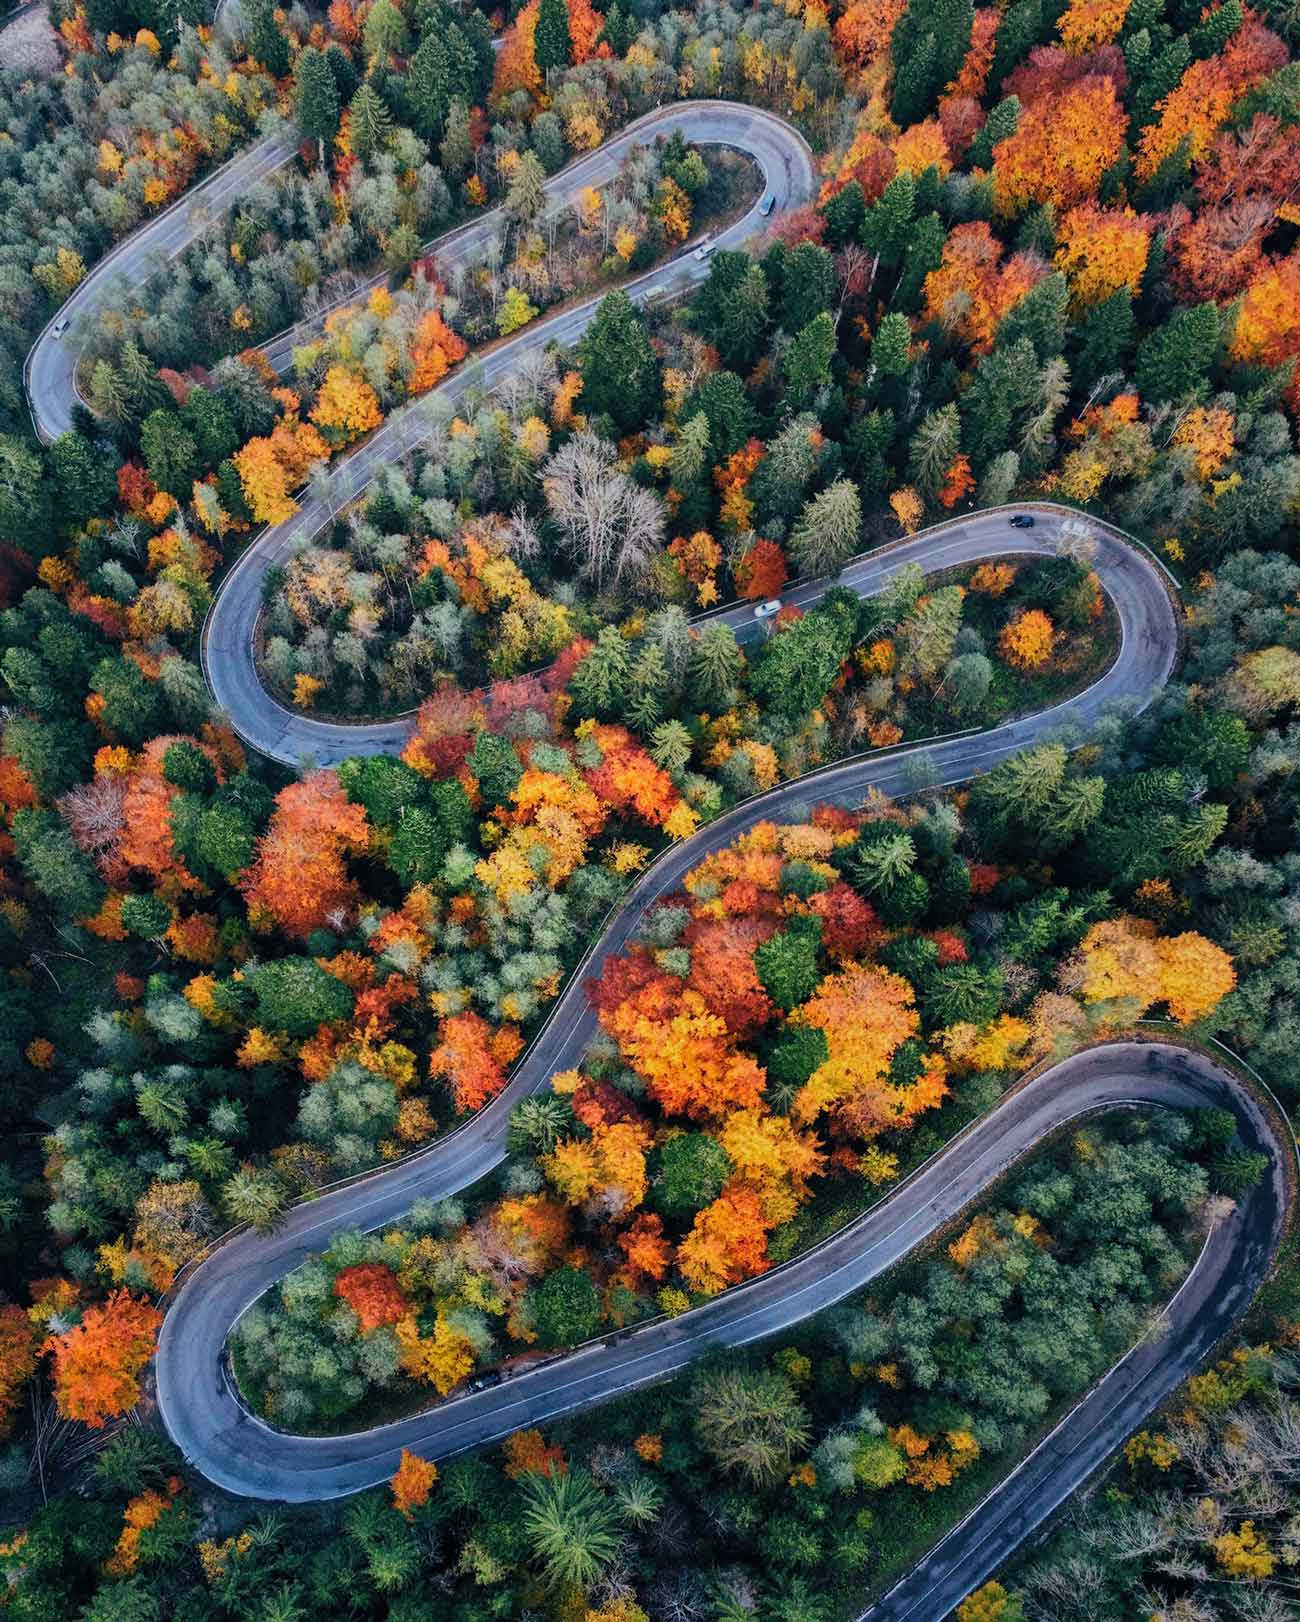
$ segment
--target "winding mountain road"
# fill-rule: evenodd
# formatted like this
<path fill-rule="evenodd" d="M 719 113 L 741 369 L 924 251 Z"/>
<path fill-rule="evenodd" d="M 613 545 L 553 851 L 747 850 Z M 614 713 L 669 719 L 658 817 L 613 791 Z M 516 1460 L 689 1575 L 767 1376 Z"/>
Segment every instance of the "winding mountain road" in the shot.
<path fill-rule="evenodd" d="M 234 200 L 291 160 L 298 148 L 291 134 L 267 135 L 222 165 L 202 183 L 145 224 L 99 260 L 42 331 L 29 353 L 24 369 L 24 384 L 36 432 L 47 445 L 73 426 L 73 410 L 77 404 L 76 369 L 86 327 L 93 320 L 105 293 L 119 279 L 132 286 L 145 280 L 159 260 L 174 257 L 195 241 Z"/>
<path fill-rule="evenodd" d="M 310 1438 L 275 1432 L 243 1407 L 225 1373 L 220 1350 L 235 1319 L 270 1285 L 344 1226 L 377 1227 L 395 1218 L 416 1196 L 437 1198 L 454 1192 L 501 1159 L 502 1128 L 518 1082 L 460 1134 L 388 1172 L 294 1210 L 286 1227 L 269 1240 L 243 1234 L 216 1251 L 182 1287 L 164 1322 L 156 1366 L 161 1413 L 171 1436 L 203 1474 L 234 1493 L 303 1503 L 341 1496 L 390 1478 L 404 1448 L 438 1459 L 499 1440 L 518 1428 L 543 1424 L 678 1372 L 710 1346 L 743 1344 L 782 1331 L 860 1289 L 905 1256 L 1055 1130 L 1106 1109 L 1219 1107 L 1232 1110 L 1248 1148 L 1269 1156 L 1270 1172 L 1210 1234 L 1197 1261 L 1164 1315 L 1162 1329 L 1114 1367 L 988 1499 L 864 1616 L 872 1622 L 934 1622 L 988 1577 L 1195 1367 L 1240 1318 L 1267 1272 L 1286 1222 L 1288 1153 L 1269 1114 L 1230 1074 L 1199 1054 L 1168 1044 L 1114 1043 L 1073 1056 L 1015 1091 L 872 1210 L 808 1253 L 675 1319 L 652 1324 L 517 1375 L 498 1387 L 454 1398 L 406 1420 L 342 1437 Z"/>
<path fill-rule="evenodd" d="M 933 1622 L 977 1586 L 1093 1471 L 1236 1323 L 1266 1273 L 1286 1220 L 1292 1150 L 1255 1094 L 1207 1058 L 1171 1044 L 1115 1043 L 1076 1055 L 1015 1090 L 868 1213 L 810 1252 L 689 1312 L 536 1366 L 497 1387 L 460 1396 L 400 1422 L 341 1437 L 311 1438 L 278 1433 L 246 1410 L 229 1381 L 221 1352 L 236 1321 L 263 1292 L 344 1227 L 378 1228 L 399 1216 L 415 1198 L 437 1198 L 467 1187 L 503 1160 L 506 1119 L 516 1102 L 580 1059 L 596 1023 L 576 974 L 501 1095 L 464 1126 L 409 1158 L 294 1209 L 272 1237 L 237 1232 L 178 1285 L 160 1333 L 155 1382 L 162 1421 L 192 1464 L 213 1482 L 244 1496 L 299 1502 L 341 1497 L 391 1477 L 403 1448 L 440 1458 L 582 1409 L 680 1370 L 708 1345 L 740 1345 L 783 1330 L 861 1288 L 913 1249 L 1058 1128 L 1106 1108 L 1230 1108 L 1248 1147 L 1268 1155 L 1270 1172 L 1210 1233 L 1198 1260 L 1163 1316 L 1163 1332 L 1122 1359 L 1000 1487 L 864 1616 L 870 1622 Z M 646 906 L 677 887 L 690 867 L 763 817 L 794 821 L 819 802 L 859 805 L 870 788 L 892 795 L 968 779 L 1023 747 L 1075 725 L 1082 729 L 1117 701 L 1143 706 L 1170 676 L 1178 642 L 1174 606 L 1157 564 L 1118 531 L 1097 523 L 1097 571 L 1120 620 L 1121 646 L 1114 664 L 1092 687 L 1053 708 L 989 730 L 842 761 L 741 804 L 664 854 L 640 879 L 583 962 L 587 974 L 625 946 Z M 311 496 L 292 522 L 262 533 L 226 577 L 203 630 L 202 663 L 216 698 L 249 744 L 280 761 L 330 763 L 350 754 L 399 750 L 408 725 L 330 725 L 286 711 L 263 690 L 251 654 L 265 575 L 295 538 L 326 523 L 331 511 Z M 754 155 L 781 209 L 813 195 L 813 159 L 800 137 L 774 116 L 734 104 L 701 102 L 663 109 L 550 181 L 553 197 L 609 176 L 630 141 L 678 127 L 696 143 L 723 142 Z M 1010 554 L 1053 551 L 1067 512 L 1039 505 L 1034 530 L 1011 531 L 1004 509 L 974 513 L 852 562 L 837 582 L 869 595 L 908 561 L 932 570 Z M 292 154 L 286 138 L 267 137 L 101 262 L 59 315 L 89 317 L 108 276 L 140 277 L 156 252 L 178 252 L 225 202 Z M 77 322 L 62 339 L 42 333 L 25 369 L 34 419 L 47 440 L 70 424 Z M 338 466 L 331 501 L 336 509 L 428 429 L 429 397 L 398 412 Z M 576 342 L 598 304 L 595 298 L 535 324 L 482 358 L 473 381 L 490 387 L 533 345 Z M 690 256 L 650 273 L 628 290 L 642 302 L 703 278 L 708 266 Z M 494 223 L 486 218 L 434 246 L 442 259 L 478 251 Z M 746 606 L 719 611 L 745 641 L 763 634 Z M 787 600 L 807 606 L 833 583 L 813 580 L 787 592 Z M 754 210 L 718 239 L 739 245 L 760 223 Z M 463 372 L 436 393 L 453 405 L 471 383 Z"/>
<path fill-rule="evenodd" d="M 361 492 L 379 470 L 427 434 L 432 412 L 453 407 L 471 387 L 490 387 L 515 368 L 522 354 L 541 345 L 574 346 L 595 314 L 601 296 L 595 296 L 534 324 L 488 351 L 471 367 L 464 367 L 437 390 L 392 413 L 376 432 L 333 466 L 330 500 L 308 493 L 294 518 L 262 532 L 227 574 L 208 613 L 201 641 L 202 666 L 216 700 L 245 740 L 268 756 L 289 764 L 331 765 L 350 754 L 399 751 L 410 730 L 404 720 L 363 727 L 314 719 L 279 703 L 262 685 L 254 652 L 267 570 L 286 561 L 298 540 L 322 528 L 338 509 Z M 762 110 L 726 102 L 701 101 L 677 104 L 646 114 L 589 157 L 578 160 L 547 181 L 548 194 L 558 207 L 584 187 L 608 182 L 633 146 L 678 131 L 697 144 L 723 144 L 748 153 L 760 166 L 777 208 L 795 207 L 813 195 L 814 166 L 807 144 L 782 120 Z M 625 285 L 630 297 L 644 303 L 702 280 L 710 267 L 691 252 Z M 504 229 L 504 212 L 498 209 L 430 246 L 443 268 L 478 255 L 489 238 Z M 720 247 L 739 247 L 763 222 L 756 206 L 715 238 Z M 271 345 L 276 365 L 287 366 L 289 349 L 309 336 L 314 323 Z"/>

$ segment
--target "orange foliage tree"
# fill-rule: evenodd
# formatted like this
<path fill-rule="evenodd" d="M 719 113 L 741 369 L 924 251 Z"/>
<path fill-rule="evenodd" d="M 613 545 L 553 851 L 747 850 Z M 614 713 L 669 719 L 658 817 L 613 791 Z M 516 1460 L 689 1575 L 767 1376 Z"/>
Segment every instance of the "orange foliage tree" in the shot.
<path fill-rule="evenodd" d="M 328 460 L 330 452 L 328 444 L 310 423 L 302 423 L 292 414 L 277 423 L 270 436 L 250 439 L 232 458 L 240 477 L 243 494 L 256 521 L 275 525 L 292 516 L 298 509 L 291 492 L 300 485 L 314 461 Z"/>
<path fill-rule="evenodd" d="M 1059 23 L 1060 38 L 1066 49 L 1072 53 L 1083 53 L 1114 40 L 1122 29 L 1132 0 L 1071 0 Z"/>
<path fill-rule="evenodd" d="M 1248 10 L 1240 27 L 1217 55 L 1190 63 L 1177 87 L 1157 105 L 1161 117 L 1145 129 L 1138 144 L 1134 169 L 1140 181 L 1150 179 L 1165 160 L 1186 143 L 1188 154 L 1194 162 L 1205 156 L 1216 133 L 1226 121 L 1234 104 L 1248 91 L 1287 63 L 1287 51 L 1283 42 Z"/>
<path fill-rule="evenodd" d="M 925 318 L 949 327 L 981 354 L 991 348 L 998 325 L 1011 308 L 1044 277 L 1047 268 L 1033 255 L 1019 252 L 1003 263 L 1002 247 L 986 221 L 976 221 L 955 226 L 945 241 L 940 267 L 927 275 L 924 286 Z"/>
<path fill-rule="evenodd" d="M 704 998 L 696 991 L 664 975 L 601 1016 L 602 1023 L 616 1037 L 630 1064 L 645 1078 L 651 1095 L 668 1113 L 688 1115 L 696 1119 L 715 1119 L 738 1107 L 756 1107 L 761 1101 L 766 1073 L 750 1055 L 737 1051 L 725 1020 L 710 1012 Z"/>
<path fill-rule="evenodd" d="M 1104 209 L 1091 201 L 1070 210 L 1061 221 L 1054 264 L 1067 275 L 1074 304 L 1081 309 L 1093 306 L 1125 286 L 1136 295 L 1146 266 L 1152 222 L 1128 209 Z"/>
<path fill-rule="evenodd" d="M 155 1489 L 147 1489 L 133 1496 L 127 1503 L 123 1512 L 123 1526 L 112 1555 L 105 1565 L 105 1571 L 111 1576 L 125 1576 L 137 1569 L 141 1554 L 140 1546 L 143 1533 L 156 1525 L 173 1505 L 183 1486 L 179 1476 L 168 1479 L 166 1493 Z"/>
<path fill-rule="evenodd" d="M 1223 949 L 1194 931 L 1171 937 L 1157 937 L 1155 925 L 1148 920 L 1123 916 L 1093 924 L 1081 943 L 1078 953 L 1063 966 L 1062 980 L 1069 988 L 1077 985 L 1085 1003 L 1117 1003 L 1119 1019 L 1139 1017 L 1155 1004 L 1165 1002 L 1173 1018 L 1184 1025 L 1207 1016 L 1234 987 L 1237 979 L 1231 957 Z"/>
<path fill-rule="evenodd" d="M 536 61 L 535 38 L 541 0 L 528 0 L 505 37 L 498 53 L 493 88 L 493 98 L 498 99 L 520 88 L 535 95 L 542 87 L 542 75 Z M 595 11 L 589 0 L 568 0 L 568 22 L 572 61 L 577 64 L 586 61 L 603 26 L 603 17 Z"/>
<path fill-rule="evenodd" d="M 15 1304 L 0 1308 L 0 1435 L 7 1434 L 20 1401 L 23 1389 L 35 1369 L 38 1355 L 38 1331 L 24 1310 Z"/>
<path fill-rule="evenodd" d="M 449 328 L 438 311 L 432 308 L 420 319 L 411 348 L 411 357 L 414 368 L 407 386 L 411 395 L 422 394 L 435 386 L 448 371 L 462 360 L 469 350 L 466 341 Z"/>
<path fill-rule="evenodd" d="M 1016 615 L 1001 631 L 998 644 L 999 651 L 1007 662 L 1022 670 L 1034 670 L 1042 667 L 1050 658 L 1057 636 L 1050 617 L 1041 609 L 1032 609 Z"/>
<path fill-rule="evenodd" d="M 888 48 L 894 27 L 904 11 L 906 0 L 853 0 L 833 26 L 832 36 L 837 50 L 851 63 L 858 66 L 869 66 Z"/>
<path fill-rule="evenodd" d="M 558 1445 L 547 1445 L 540 1430 L 531 1429 L 517 1432 L 506 1439 L 502 1447 L 507 1459 L 505 1474 L 512 1479 L 533 1475 L 552 1477 L 566 1474 L 568 1468 L 563 1449 Z"/>
<path fill-rule="evenodd" d="M 180 740 L 174 734 L 152 738 L 140 753 L 127 780 L 121 806 L 121 827 L 115 845 L 101 856 L 101 869 L 110 883 L 121 879 L 128 869 L 137 868 L 149 872 L 168 889 L 198 890 L 203 887 L 189 872 L 173 841 L 171 818 L 173 805 L 181 791 L 163 775 L 163 759 L 169 747 Z M 221 778 L 223 774 L 217 753 L 209 747 L 198 744 Z"/>
<path fill-rule="evenodd" d="M 101 1428 L 107 1420 L 129 1411 L 139 1397 L 139 1375 L 152 1355 L 162 1316 L 149 1302 L 120 1289 L 112 1293 L 104 1304 L 89 1307 L 80 1322 L 64 1333 L 47 1338 L 42 1349 L 53 1353 L 52 1377 L 57 1407 L 63 1417 L 82 1421 L 93 1428 Z"/>
<path fill-rule="evenodd" d="M 506 1067 L 521 1051 L 523 1042 L 516 1026 L 506 1025 L 496 1031 L 477 1013 L 465 1011 L 440 1020 L 437 1033 L 438 1040 L 430 1055 L 429 1073 L 432 1078 L 445 1078 L 458 1111 L 465 1112 L 476 1110 L 502 1090 L 506 1081 Z"/>
<path fill-rule="evenodd" d="M 699 993 L 711 1011 L 723 1018 L 731 1034 L 739 1040 L 747 1040 L 774 1017 L 776 1010 L 758 978 L 753 956 L 755 948 L 770 939 L 777 926 L 775 918 L 753 917 L 702 918 L 691 923 L 682 939 L 692 954 L 688 984 Z"/>
<path fill-rule="evenodd" d="M 951 509 L 975 488 L 976 483 L 968 457 L 964 454 L 959 454 L 950 465 L 944 475 L 944 481 L 938 493 L 939 502 L 945 509 Z"/>
<path fill-rule="evenodd" d="M 759 538 L 739 559 L 734 570 L 736 583 L 742 597 L 747 599 L 766 600 L 778 596 L 789 578 L 786 556 L 778 542 Z"/>
<path fill-rule="evenodd" d="M 997 31 L 1002 11 L 996 6 L 978 8 L 974 15 L 970 44 L 965 58 L 956 78 L 949 88 L 945 102 L 982 97 L 987 87 L 987 81 L 994 57 Z M 944 104 L 940 103 L 941 118 L 944 111 Z"/>
<path fill-rule="evenodd" d="M 436 1465 L 403 1448 L 398 1468 L 390 1482 L 394 1508 L 408 1520 L 412 1518 L 413 1511 L 427 1503 L 438 1474 Z"/>
<path fill-rule="evenodd" d="M 1277 365 L 1300 352 L 1300 251 L 1294 250 L 1287 257 L 1267 259 L 1248 287 L 1238 313 L 1230 350 L 1232 359 L 1251 364 Z"/>
<path fill-rule="evenodd" d="M 1122 156 L 1128 119 L 1117 96 L 1115 80 L 1108 74 L 1089 74 L 1054 94 L 1044 94 L 1024 109 L 1016 132 L 996 146 L 993 169 L 996 208 L 1000 215 L 1015 215 L 1032 202 L 1049 203 L 1063 211 L 1094 196 L 1102 176 Z"/>
<path fill-rule="evenodd" d="M 889 1065 L 900 1044 L 917 1033 L 920 1024 L 911 987 L 899 976 L 870 964 L 851 963 L 823 980 L 814 996 L 791 1015 L 790 1024 L 820 1028 L 826 1037 L 828 1057 L 799 1091 L 790 1112 L 793 1120 L 807 1122 L 834 1105 L 860 1136 L 871 1138 L 890 1127 L 909 1125 L 916 1114 L 941 1102 L 944 1090 L 924 1088 L 924 1076 L 905 1089 L 885 1085 Z"/>
<path fill-rule="evenodd" d="M 1236 984 L 1236 975 L 1231 957 L 1222 948 L 1196 932 L 1185 932 L 1176 936 L 1160 938 L 1156 943 L 1160 978 L 1160 997 L 1177 1023 L 1188 1025 L 1211 1013 Z"/>
<path fill-rule="evenodd" d="M 634 1276 L 658 1283 L 664 1277 L 673 1258 L 673 1246 L 664 1238 L 662 1220 L 653 1213 L 640 1213 L 630 1226 L 618 1234 L 618 1244 L 625 1254 L 629 1270 Z"/>
<path fill-rule="evenodd" d="M 697 1213 L 692 1228 L 678 1248 L 677 1263 L 690 1288 L 710 1296 L 733 1284 L 767 1270 L 766 1238 L 771 1226 L 765 1217 L 760 1196 L 754 1189 L 737 1186 L 725 1190 L 717 1199 Z"/>
<path fill-rule="evenodd" d="M 289 933 L 303 937 L 324 924 L 332 913 L 351 911 L 358 895 L 345 867 L 345 855 L 362 853 L 369 848 L 369 828 L 364 809 L 350 803 L 334 770 L 320 770 L 280 791 L 268 831 L 258 842 L 256 859 L 241 884 L 250 909 L 263 911 Z"/>
<path fill-rule="evenodd" d="M 328 369 L 310 416 L 312 420 L 331 433 L 336 444 L 343 445 L 378 426 L 384 419 L 375 390 L 366 381 L 340 365 L 332 365 Z"/>

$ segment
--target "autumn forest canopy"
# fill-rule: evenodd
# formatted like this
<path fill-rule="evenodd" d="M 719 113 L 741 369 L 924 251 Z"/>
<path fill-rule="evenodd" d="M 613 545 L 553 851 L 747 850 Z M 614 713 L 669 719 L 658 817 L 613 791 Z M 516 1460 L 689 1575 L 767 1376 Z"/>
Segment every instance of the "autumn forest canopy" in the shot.
<path fill-rule="evenodd" d="M 243 1401 L 278 1428 L 319 1435 L 373 1427 L 647 1321 L 673 1319 L 803 1253 L 873 1205 L 1034 1069 L 1132 1032 L 1239 1052 L 1295 1118 L 1300 1022 L 1300 17 L 1288 0 L 755 0 L 537 0 L 495 8 L 430 0 L 236 1 L 49 0 L 54 72 L 0 57 L 0 1537 L 0 1609 L 20 1622 L 545 1620 L 559 1622 L 839 1622 L 901 1576 L 1151 1324 L 1218 1222 L 1267 1170 L 1226 1110 L 1126 1112 L 1049 1141 L 917 1255 L 799 1328 L 573 1419 L 436 1466 L 408 1451 L 390 1484 L 341 1503 L 270 1513 L 211 1488 L 165 1438 L 151 1368 L 172 1283 L 233 1225 L 273 1235 L 294 1203 L 426 1146 L 497 1098 L 593 942 L 658 856 L 746 802 L 838 760 L 1039 713 L 1087 690 L 1121 653 L 1119 610 L 1103 584 L 1103 523 L 1133 535 L 1167 575 L 1181 638 L 1171 681 L 948 787 L 913 753 L 897 794 L 768 796 L 632 915 L 630 934 L 576 984 L 595 1030 L 576 1062 L 511 1107 L 495 1171 L 378 1229 L 334 1232 L 243 1316 L 227 1347 Z M 1105 1488 L 1030 1556 L 964 1602 L 960 1622 L 1159 1616 L 1171 1622 L 1283 1622 L 1299 1548 L 1294 1457 L 1300 1286 L 1289 1246 L 1240 1334 L 1126 1445 Z M 255 674 L 285 725 L 355 723 L 357 753 L 334 765 L 266 758 L 214 704 L 200 647 L 204 622 L 238 561 L 259 580 Z M 812 152 L 813 191 L 765 215 L 757 162 L 652 123 L 593 184 L 562 175 L 644 114 L 709 98 L 761 108 L 787 121 Z M 183 249 L 76 294 L 106 255 L 233 158 L 278 140 L 285 156 L 200 220 Z M 838 577 L 849 559 L 1003 504 L 1039 517 L 969 564 L 912 554 L 864 597 Z M 66 300 L 77 397 L 48 443 L 33 433 L 23 363 Z M 695 274 L 650 307 L 626 283 L 680 260 Z M 546 318 L 590 300 L 591 320 L 572 346 L 546 342 Z M 371 753 L 366 724 L 407 718 L 399 753 Z M 688 256 L 742 216 L 755 226 L 744 246 Z M 382 436 L 390 451 L 362 489 L 349 459 Z M 512 341 L 518 358 L 489 390 L 477 361 Z"/>

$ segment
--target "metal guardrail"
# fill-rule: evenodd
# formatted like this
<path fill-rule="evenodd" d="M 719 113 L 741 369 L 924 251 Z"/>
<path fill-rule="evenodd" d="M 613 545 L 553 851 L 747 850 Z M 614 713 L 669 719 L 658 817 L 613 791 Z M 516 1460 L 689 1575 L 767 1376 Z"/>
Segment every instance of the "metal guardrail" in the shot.
<path fill-rule="evenodd" d="M 1291 1146 L 1295 1163 L 1293 1169 L 1300 1187 L 1300 1143 L 1290 1116 L 1266 1079 L 1245 1059 L 1225 1043 L 1212 1035 L 1192 1039 L 1202 1046 L 1212 1049 L 1232 1067 L 1237 1068 L 1261 1093 L 1278 1116 L 1284 1129 L 1284 1134 Z M 1143 1019 L 1136 1022 L 1137 1026 L 1148 1026 L 1167 1031 L 1178 1031 L 1182 1029 L 1174 1021 L 1167 1019 Z"/>
<path fill-rule="evenodd" d="M 793 788 L 807 784 L 814 794 L 818 782 L 850 765 L 868 760 L 924 754 L 938 745 L 981 732 L 983 728 L 970 727 L 861 752 L 822 765 L 801 776 L 744 798 L 697 831 L 696 838 L 707 829 L 716 832 L 722 821 L 732 819 L 742 824 L 765 803 L 787 802 Z M 561 990 L 511 1069 L 516 1076 L 561 1013 L 565 994 L 588 970 L 612 921 L 626 909 L 637 904 L 638 894 L 653 887 L 651 883 L 670 856 L 681 851 L 682 842 L 668 846 L 640 876 L 635 885 L 607 910 L 582 957 L 569 973 Z M 465 1131 L 496 1105 L 496 1100 L 436 1138 L 402 1156 L 335 1180 L 296 1198 L 289 1208 L 311 1204 L 328 1194 L 365 1181 L 432 1154 Z M 947 519 L 916 533 L 862 552 L 845 562 L 844 569 L 879 557 L 881 553 L 960 527 L 967 519 Z M 160 1301 L 164 1305 L 215 1250 L 249 1228 L 250 1224 L 239 1224 L 213 1240 L 181 1268 Z M 1055 515 L 1075 515 L 1076 510 L 1050 503 L 1008 504 L 977 510 L 982 513 L 1019 512 L 1029 507 Z M 798 583 L 801 589 L 820 583 L 828 590 L 839 576 L 808 578 Z M 1134 538 L 1110 524 L 1101 525 L 1120 541 L 1134 545 Z M 692 624 L 717 618 L 720 609 L 693 618 Z"/>
<path fill-rule="evenodd" d="M 563 1012 L 561 1006 L 566 992 L 581 980 L 600 949 L 605 933 L 615 919 L 629 906 L 635 904 L 637 893 L 670 856 L 679 853 L 684 840 L 666 847 L 642 873 L 633 887 L 607 909 L 581 958 L 568 973 L 562 987 L 548 1009 L 542 1021 L 512 1065 L 512 1075 L 517 1074 Z M 800 777 L 744 798 L 698 830 L 715 829 L 722 820 L 739 811 L 750 811 L 765 801 L 782 799 L 794 784 L 814 783 L 820 778 L 856 762 L 899 755 L 977 733 L 982 729 L 971 727 L 921 740 L 885 746 L 826 763 Z M 320 1186 L 291 1200 L 287 1210 L 311 1205 L 327 1195 L 364 1182 L 400 1166 L 409 1165 L 443 1147 L 478 1122 L 504 1096 L 504 1092 L 465 1119 L 427 1143 L 398 1156 Z M 166 1305 L 192 1273 L 222 1245 L 253 1227 L 250 1223 L 240 1223 L 208 1242 L 197 1255 L 183 1265 L 158 1302 Z"/>
<path fill-rule="evenodd" d="M 24 361 L 22 379 L 28 411 L 37 437 L 44 443 L 45 436 L 37 416 L 31 390 L 31 371 L 37 350 L 55 324 L 65 317 L 75 322 L 83 312 L 67 308 L 77 302 L 79 293 L 87 299 L 95 289 L 94 283 L 111 276 L 115 261 L 136 248 L 141 237 L 160 222 L 203 203 L 203 191 L 237 163 L 245 159 L 264 143 L 273 152 L 278 141 L 289 139 L 284 134 L 272 131 L 258 136 L 252 143 L 233 154 L 208 174 L 194 191 L 184 193 L 165 209 L 142 224 L 113 246 L 91 266 L 86 278 L 52 314 L 35 338 Z M 289 145 L 270 172 L 288 162 L 297 152 L 297 145 Z M 74 365 L 74 392 L 76 386 Z"/>

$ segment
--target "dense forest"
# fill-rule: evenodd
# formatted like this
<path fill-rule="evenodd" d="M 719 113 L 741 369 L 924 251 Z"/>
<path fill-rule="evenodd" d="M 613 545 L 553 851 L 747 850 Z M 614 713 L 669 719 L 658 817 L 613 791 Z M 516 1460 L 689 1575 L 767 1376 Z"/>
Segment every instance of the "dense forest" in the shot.
<path fill-rule="evenodd" d="M 1134 1341 L 1182 1275 L 1208 1208 L 1246 1193 L 1263 1169 L 1216 1114 L 1109 1122 L 1048 1146 L 952 1232 L 848 1306 L 603 1411 L 598 1444 L 581 1421 L 436 1467 L 409 1455 L 391 1486 L 336 1507 L 260 1514 L 189 1471 L 158 1429 L 148 1374 L 168 1285 L 233 1223 L 273 1231 L 292 1201 L 424 1145 L 495 1098 L 604 919 L 660 852 L 748 797 L 839 758 L 1038 710 L 1084 688 L 1116 657 L 1116 615 L 1093 567 L 1100 521 L 1129 530 L 1168 570 L 1183 631 L 1176 677 L 1147 707 L 1047 741 L 952 791 L 914 769 L 913 796 L 756 822 L 653 908 L 588 989 L 600 1027 L 580 1066 L 514 1110 L 497 1174 L 376 1234 L 343 1232 L 267 1297 L 231 1344 L 247 1401 L 287 1429 L 347 1429 L 445 1398 L 484 1373 L 696 1304 L 801 1252 L 874 1202 L 1034 1067 L 1153 1019 L 1192 1043 L 1226 1042 L 1300 1110 L 1300 560 L 1300 81 L 1296 8 L 1171 0 L 790 0 L 786 3 L 537 0 L 492 14 L 429 0 L 160 7 L 151 0 L 51 0 L 64 69 L 46 78 L 0 68 L 0 1115 L 0 1471 L 5 1609 L 19 1619 L 553 1618 L 555 1622 L 833 1622 L 906 1566 L 1030 1446 L 1042 1425 Z M 1275 1622 L 1292 1602 L 1297 1273 L 1289 1251 L 1242 1335 L 1129 1445 L 1108 1481 L 1038 1552 L 964 1603 L 962 1622 L 1127 1615 Z M 290 710 L 355 720 L 415 712 L 403 752 L 288 770 L 246 748 L 204 682 L 198 635 L 223 578 L 268 525 L 287 525 L 286 562 L 267 573 L 256 654 L 265 686 Z M 561 171 L 658 106 L 711 97 L 751 103 L 789 119 L 814 152 L 817 194 L 711 258 L 693 290 L 646 311 L 619 284 L 693 249 L 760 195 L 749 161 L 652 132 L 602 182 L 566 195 Z M 45 446 L 32 434 L 22 367 L 32 342 L 107 251 L 256 140 L 288 137 L 285 162 L 209 219 L 191 246 L 74 317 L 75 427 Z M 972 508 L 1048 500 L 1076 510 L 1055 543 L 967 569 L 906 568 L 868 599 L 842 586 L 736 633 L 720 615 Z M 574 348 L 534 346 L 493 392 L 474 377 L 474 357 L 578 299 L 601 301 Z M 406 447 L 358 498 L 333 467 L 394 419 Z M 297 520 L 304 488 L 330 506 L 323 529 Z"/>

